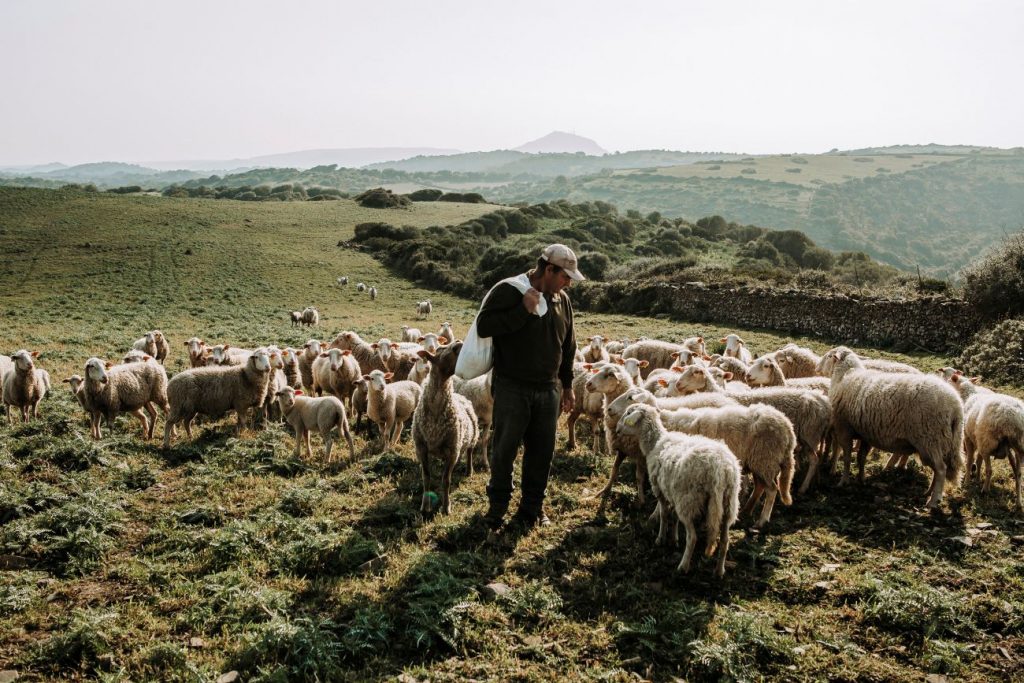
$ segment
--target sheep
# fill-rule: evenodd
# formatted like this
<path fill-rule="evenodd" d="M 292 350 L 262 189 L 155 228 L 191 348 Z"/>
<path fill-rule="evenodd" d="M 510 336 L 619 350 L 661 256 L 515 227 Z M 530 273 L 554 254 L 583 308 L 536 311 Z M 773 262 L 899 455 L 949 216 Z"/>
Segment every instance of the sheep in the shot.
<path fill-rule="evenodd" d="M 190 368 L 206 367 L 206 360 L 207 350 L 205 342 L 201 339 L 197 337 L 193 337 L 183 343 L 188 349 L 190 364 Z"/>
<path fill-rule="evenodd" d="M 316 428 L 324 442 L 326 455 L 328 462 L 332 461 L 333 430 L 336 426 L 340 436 L 344 437 L 349 447 L 350 460 L 355 460 L 354 443 L 349 426 L 345 407 L 337 397 L 332 396 L 317 398 L 307 397 L 288 385 L 275 393 L 282 414 L 287 422 L 295 430 L 295 444 L 294 457 L 299 457 L 303 442 L 308 456 L 312 459 L 312 452 L 309 433 Z"/>
<path fill-rule="evenodd" d="M 157 345 L 155 335 L 153 331 L 150 331 L 145 333 L 142 337 L 133 342 L 132 349 L 141 351 L 155 358 L 157 354 Z"/>
<path fill-rule="evenodd" d="M 389 369 L 380 362 L 380 358 L 375 349 L 371 344 L 365 341 L 355 331 L 343 331 L 337 335 L 329 347 L 345 350 L 350 350 L 359 364 L 363 374 L 367 374 L 376 369 L 387 370 Z"/>
<path fill-rule="evenodd" d="M 357 292 L 364 292 L 367 287 L 364 282 L 361 282 L 357 283 L 356 288 Z"/>
<path fill-rule="evenodd" d="M 320 316 L 318 310 L 314 307 L 310 306 L 303 309 L 301 322 L 305 326 L 319 326 Z"/>
<path fill-rule="evenodd" d="M 92 356 L 85 364 L 83 392 L 84 405 L 90 416 L 91 436 L 98 441 L 101 437 L 100 421 L 103 416 L 110 425 L 119 413 L 131 413 L 140 420 L 144 440 L 153 438 L 157 416 L 155 406 L 159 406 L 166 415 L 169 409 L 167 392 L 168 382 L 166 372 L 159 364 L 146 362 L 115 365 Z M 149 424 L 142 409 L 149 414 Z"/>
<path fill-rule="evenodd" d="M 823 377 L 810 377 L 787 379 L 780 365 L 770 354 L 756 360 L 750 365 L 743 376 L 746 383 L 752 386 L 786 386 L 796 388 L 801 388 L 820 392 L 827 396 L 830 383 L 830 379 Z"/>
<path fill-rule="evenodd" d="M 845 467 L 842 482 L 848 482 L 853 438 L 861 440 L 858 455 L 859 479 L 863 482 L 866 453 L 870 445 L 897 454 L 919 453 L 923 463 L 933 468 L 933 477 L 929 489 L 927 509 L 935 509 L 940 504 L 945 485 L 957 485 L 963 470 L 963 455 L 961 451 L 964 428 L 963 406 L 959 397 L 949 384 L 933 375 L 882 372 L 865 368 L 863 363 L 851 350 L 842 347 L 829 351 L 823 358 L 822 368 L 831 372 L 830 400 L 832 405 L 834 437 L 843 450 Z"/>
<path fill-rule="evenodd" d="M 646 379 L 653 370 L 660 368 L 667 369 L 671 367 L 676 359 L 671 355 L 685 350 L 682 346 L 658 340 L 642 340 L 634 343 L 625 348 L 622 352 L 622 359 L 635 358 L 648 361 L 648 366 L 641 369 L 641 378 Z"/>
<path fill-rule="evenodd" d="M 991 489 L 991 457 L 1008 457 L 1014 475 L 1017 511 L 1022 513 L 1022 480 L 1021 471 L 1024 458 L 1024 403 L 1014 397 L 989 391 L 985 394 L 976 383 L 959 372 L 954 372 L 948 380 L 960 395 L 964 402 L 965 425 L 964 430 L 964 446 L 966 454 L 966 479 L 970 481 L 976 455 L 979 461 L 978 476 L 981 481 L 981 464 L 984 463 L 985 477 L 981 487 L 982 493 Z"/>
<path fill-rule="evenodd" d="M 772 354 L 787 379 L 791 379 L 817 376 L 816 366 L 822 358 L 809 348 L 801 347 L 790 342 Z"/>
<path fill-rule="evenodd" d="M 703 336 L 696 336 L 685 339 L 682 343 L 683 347 L 699 357 L 703 357 L 706 356 L 706 345 Z"/>
<path fill-rule="evenodd" d="M 287 385 L 299 390 L 302 386 L 302 381 L 299 363 L 300 354 L 294 349 L 290 347 L 287 347 L 281 351 L 281 356 L 283 363 L 283 371 L 287 381 Z"/>
<path fill-rule="evenodd" d="M 342 276 L 337 278 L 337 283 L 341 286 L 345 286 L 347 285 L 349 281 L 349 277 L 347 276 Z"/>
<path fill-rule="evenodd" d="M 728 392 L 715 378 L 718 368 L 687 368 L 675 382 L 678 393 L 685 395 L 695 392 L 705 392 L 722 397 L 743 406 L 762 404 L 770 406 L 782 412 L 792 424 L 797 437 L 799 450 L 807 457 L 809 463 L 807 472 L 798 492 L 802 494 L 806 492 L 816 476 L 821 445 L 826 440 L 831 428 L 831 405 L 826 395 L 804 389 L 776 387 L 760 389 L 756 391 Z"/>
<path fill-rule="evenodd" d="M 432 313 L 432 305 L 429 299 L 423 301 L 417 302 L 416 306 L 417 310 L 417 315 L 419 319 L 424 319 Z"/>
<path fill-rule="evenodd" d="M 125 354 L 122 358 L 121 363 L 125 364 L 141 362 L 145 362 L 152 359 L 150 355 L 142 351 L 136 349 L 132 349 Z"/>
<path fill-rule="evenodd" d="M 434 333 L 429 333 L 419 336 L 416 341 L 422 344 L 423 348 L 433 354 L 437 353 L 440 347 L 448 343 L 452 340 Z"/>
<path fill-rule="evenodd" d="M 335 347 L 324 352 L 315 360 L 312 367 L 313 381 L 313 390 L 319 396 L 325 392 L 338 398 L 348 407 L 351 402 L 351 397 L 356 380 L 361 376 L 359 365 L 352 356 L 351 351 L 343 351 Z"/>
<path fill-rule="evenodd" d="M 157 362 L 163 365 L 169 353 L 170 346 L 169 342 L 161 330 L 152 330 L 156 344 L 157 350 L 156 356 L 154 356 Z"/>
<path fill-rule="evenodd" d="M 422 386 L 429 374 L 430 368 L 430 362 L 422 358 L 417 357 L 417 359 L 408 377 L 409 381 L 413 381 Z"/>
<path fill-rule="evenodd" d="M 267 390 L 259 413 L 267 423 L 272 419 L 280 420 L 280 415 L 278 403 L 276 399 L 277 392 L 289 385 L 287 376 L 284 370 L 285 365 L 280 349 L 275 346 L 268 346 L 267 350 L 271 367 Z"/>
<path fill-rule="evenodd" d="M 749 368 L 749 364 L 744 362 L 740 359 L 729 356 L 719 356 L 712 360 L 709 366 L 719 368 L 725 372 L 730 372 L 735 377 L 744 377 Z"/>
<path fill-rule="evenodd" d="M 4 375 L 8 372 L 14 370 L 14 364 L 10 356 L 0 354 L 0 386 L 2 386 L 2 380 Z"/>
<path fill-rule="evenodd" d="M 23 422 L 28 422 L 30 412 L 33 417 L 38 418 L 38 404 L 50 389 L 50 377 L 46 370 L 35 367 L 35 359 L 39 356 L 39 351 L 29 351 L 21 349 L 10 356 L 12 368 L 3 374 L 2 383 L 2 400 L 4 405 L 8 406 L 8 421 L 13 424 L 15 407 L 20 409 Z"/>
<path fill-rule="evenodd" d="M 456 341 L 440 349 L 436 355 L 424 350 L 419 352 L 420 357 L 431 361 L 431 375 L 425 383 L 423 395 L 414 414 L 412 432 L 418 461 L 421 468 L 423 491 L 420 510 L 425 516 L 431 512 L 431 460 L 438 459 L 442 467 L 442 480 L 439 510 L 447 516 L 451 511 L 450 491 L 452 474 L 460 456 L 465 454 L 469 473 L 473 473 L 472 453 L 479 436 L 477 417 L 469 399 L 453 391 L 453 379 L 457 359 L 462 348 L 462 341 Z"/>
<path fill-rule="evenodd" d="M 377 296 L 378 292 L 377 288 L 375 286 L 371 286 L 368 291 L 371 301 L 375 300 Z"/>
<path fill-rule="evenodd" d="M 235 410 L 237 418 L 235 433 L 240 436 L 246 421 L 248 409 L 262 404 L 270 378 L 271 365 L 269 355 L 265 349 L 256 349 L 242 366 L 218 366 L 186 370 L 174 376 L 167 385 L 167 395 L 170 407 L 166 420 L 163 447 L 169 449 L 172 430 L 176 423 L 183 422 L 188 436 L 192 438 L 191 425 L 197 413 L 216 418 L 231 410 Z"/>
<path fill-rule="evenodd" d="M 609 354 L 621 354 L 625 348 L 631 344 L 632 340 L 625 338 L 619 340 L 609 341 L 605 343 L 605 347 Z"/>
<path fill-rule="evenodd" d="M 603 397 L 601 409 L 602 420 L 606 413 L 608 404 L 626 391 L 636 386 L 632 378 L 623 366 L 609 363 L 602 366 L 590 375 L 585 384 L 585 388 L 588 393 L 597 394 Z M 604 451 L 609 453 L 613 452 L 612 446 L 613 432 L 605 429 Z"/>
<path fill-rule="evenodd" d="M 404 342 L 409 342 L 418 343 L 420 339 L 423 335 L 420 329 L 407 326 L 408 325 L 402 325 L 401 340 Z"/>
<path fill-rule="evenodd" d="M 592 372 L 596 372 L 603 364 L 593 364 L 585 363 L 574 367 L 574 376 L 572 384 L 572 389 L 574 397 L 574 404 L 567 418 L 568 440 L 566 446 L 566 451 L 572 451 L 576 446 L 576 423 L 581 416 L 585 416 L 590 423 L 593 441 L 592 450 L 596 453 L 602 452 L 602 437 L 601 439 L 604 399 L 602 394 L 587 391 L 586 384 Z"/>
<path fill-rule="evenodd" d="M 595 335 L 588 338 L 589 345 L 583 351 L 583 356 L 584 362 L 591 363 L 595 363 L 600 361 L 609 362 L 609 354 L 604 345 L 605 339 L 600 335 Z"/>
<path fill-rule="evenodd" d="M 724 576 L 730 529 L 738 517 L 740 481 L 740 466 L 736 457 L 725 444 L 703 437 L 672 433 L 665 428 L 656 409 L 646 405 L 635 405 L 625 413 L 616 428 L 617 433 L 636 438 L 645 460 L 653 491 L 659 502 L 660 520 L 657 544 L 666 543 L 669 524 L 673 526 L 673 540 L 678 541 L 678 521 L 682 522 L 686 530 L 685 550 L 676 571 L 689 572 L 697 538 L 696 520 L 703 516 L 706 530 L 705 555 L 710 558 L 718 547 L 718 557 L 715 574 L 720 578 Z"/>
<path fill-rule="evenodd" d="M 741 511 L 741 515 L 751 511 L 763 493 L 766 497 L 758 520 L 753 527 L 757 529 L 762 528 L 770 519 L 776 496 L 780 497 L 784 505 L 790 505 L 792 501 L 790 490 L 795 466 L 794 457 L 796 438 L 791 422 L 779 411 L 765 404 L 726 406 L 715 408 L 681 409 L 666 412 L 661 416 L 668 429 L 722 440 L 754 478 L 754 489 Z"/>
<path fill-rule="evenodd" d="M 446 321 L 442 323 L 442 324 L 437 334 L 439 338 L 443 337 L 450 342 L 456 339 L 453 329 L 451 321 Z"/>
<path fill-rule="evenodd" d="M 858 358 L 865 369 L 889 373 L 922 374 L 920 370 L 907 364 L 881 359 L 866 358 L 858 355 Z M 832 349 L 822 356 L 816 366 L 816 374 L 826 377 L 831 376 L 831 368 L 834 367 L 836 354 L 853 353 L 850 349 L 844 346 L 840 346 Z"/>
<path fill-rule="evenodd" d="M 750 352 L 746 347 L 744 342 L 737 334 L 730 334 L 725 337 L 721 338 L 720 342 L 726 344 L 723 356 L 737 358 L 748 365 L 752 362 L 753 358 Z"/>
<path fill-rule="evenodd" d="M 244 364 L 252 352 L 252 350 L 234 347 L 228 344 L 223 344 L 209 347 L 206 363 L 209 366 L 238 366 Z"/>
<path fill-rule="evenodd" d="M 290 311 L 289 314 L 292 327 L 298 327 L 302 322 L 302 311 Z"/>
<path fill-rule="evenodd" d="M 84 385 L 84 377 L 74 374 L 63 380 L 61 382 L 69 384 L 69 389 L 78 402 L 80 406 L 88 412 L 88 407 L 85 402 Z"/>
<path fill-rule="evenodd" d="M 298 354 L 298 363 L 301 379 L 302 388 L 308 393 L 312 393 L 314 386 L 312 370 L 313 362 L 319 357 L 322 350 L 322 343 L 318 340 L 314 339 L 310 339 L 305 342 L 302 352 Z"/>
<path fill-rule="evenodd" d="M 355 423 L 354 428 L 357 434 L 362 430 L 363 418 L 367 413 L 368 393 L 368 382 L 360 376 L 355 383 L 351 401 L 352 411 L 355 415 Z"/>
<path fill-rule="evenodd" d="M 393 373 L 376 370 L 362 377 L 368 382 L 367 413 L 369 419 L 377 425 L 380 431 L 382 452 L 397 445 L 404 425 L 412 416 L 419 401 L 423 389 L 417 384 L 408 380 L 389 383 Z"/>
<path fill-rule="evenodd" d="M 488 372 L 471 380 L 463 380 L 457 377 L 453 377 L 453 387 L 456 393 L 469 399 L 477 419 L 478 427 L 478 445 L 480 445 L 481 462 L 483 469 L 487 469 L 489 465 L 489 445 L 493 420 L 494 402 L 492 391 L 492 372 Z M 426 364 L 429 372 L 430 363 L 424 359 L 419 359 Z M 474 457 L 471 453 L 470 460 Z"/>

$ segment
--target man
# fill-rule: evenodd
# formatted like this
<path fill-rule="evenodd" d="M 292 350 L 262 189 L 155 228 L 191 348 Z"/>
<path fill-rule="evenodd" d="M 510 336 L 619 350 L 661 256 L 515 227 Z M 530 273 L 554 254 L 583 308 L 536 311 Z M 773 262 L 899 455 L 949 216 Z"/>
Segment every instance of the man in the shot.
<path fill-rule="evenodd" d="M 579 272 L 577 257 L 567 245 L 554 244 L 545 248 L 534 269 L 526 273 L 531 287 L 524 294 L 512 284 L 501 283 L 490 293 L 477 318 L 477 331 L 480 337 L 493 337 L 494 444 L 491 453 L 491 472 L 487 492 L 490 504 L 484 520 L 493 532 L 501 527 L 511 499 L 513 466 L 520 443 L 524 446 L 520 507 L 513 520 L 526 528 L 550 523 L 542 508 L 555 444 L 557 422 L 561 411 L 570 411 L 574 403 L 572 384 L 576 342 L 571 304 L 563 289 L 586 278 Z M 536 315 L 543 296 L 548 308 L 543 316 Z"/>

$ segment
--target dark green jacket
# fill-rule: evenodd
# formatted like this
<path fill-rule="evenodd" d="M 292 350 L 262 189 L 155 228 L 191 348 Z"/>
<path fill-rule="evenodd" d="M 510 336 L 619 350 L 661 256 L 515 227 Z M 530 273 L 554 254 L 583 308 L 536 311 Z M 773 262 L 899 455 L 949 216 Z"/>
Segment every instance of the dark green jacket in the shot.
<path fill-rule="evenodd" d="M 487 299 L 477 318 L 477 333 L 481 338 L 492 337 L 494 349 L 494 372 L 496 376 L 531 385 L 541 386 L 559 382 L 565 388 L 571 388 L 576 347 L 572 307 L 568 297 L 564 291 L 553 297 L 544 294 L 548 304 L 548 312 L 541 318 L 527 311 L 522 304 L 523 296 L 515 286 L 506 283 L 497 286 Z"/>

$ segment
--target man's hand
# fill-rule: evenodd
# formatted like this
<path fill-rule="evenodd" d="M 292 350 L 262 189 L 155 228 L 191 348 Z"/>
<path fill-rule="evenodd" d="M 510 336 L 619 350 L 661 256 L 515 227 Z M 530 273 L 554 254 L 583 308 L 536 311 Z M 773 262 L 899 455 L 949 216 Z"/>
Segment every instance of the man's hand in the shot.
<path fill-rule="evenodd" d="M 572 388 L 564 388 L 561 397 L 561 411 L 567 413 L 573 409 L 575 402 L 575 396 Z"/>
<path fill-rule="evenodd" d="M 523 295 L 522 302 L 527 311 L 534 314 L 539 306 L 541 294 L 538 290 L 531 288 Z"/>

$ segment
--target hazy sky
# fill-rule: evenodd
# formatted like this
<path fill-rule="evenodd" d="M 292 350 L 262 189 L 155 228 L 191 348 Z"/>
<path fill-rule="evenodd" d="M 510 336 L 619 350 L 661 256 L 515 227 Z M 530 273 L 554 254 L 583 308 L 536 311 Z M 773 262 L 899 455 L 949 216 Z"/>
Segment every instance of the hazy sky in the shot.
<path fill-rule="evenodd" d="M 837 148 L 927 142 L 1024 146 L 1024 3 L 1017 1 L 701 1 L 489 2 L 485 0 L 376 2 L 280 1 L 0 0 L 0 164 L 231 158 L 327 147 L 428 146 L 475 150 L 513 147 L 554 130 L 575 131 L 611 150 L 651 148 L 758 153 L 819 152 Z"/>

